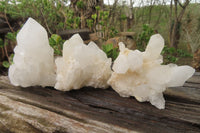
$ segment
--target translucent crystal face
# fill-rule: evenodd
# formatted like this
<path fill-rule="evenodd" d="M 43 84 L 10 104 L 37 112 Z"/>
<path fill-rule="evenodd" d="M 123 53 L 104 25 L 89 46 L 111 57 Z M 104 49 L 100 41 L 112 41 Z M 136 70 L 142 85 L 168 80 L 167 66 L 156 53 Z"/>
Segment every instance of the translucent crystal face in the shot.
<path fill-rule="evenodd" d="M 75 35 L 65 42 L 63 48 L 63 57 L 60 57 L 56 59 L 57 75 L 55 88 L 59 90 L 66 91 L 73 89 L 79 89 L 84 86 L 91 86 L 97 88 L 104 88 L 108 87 L 107 81 L 109 78 L 111 74 L 111 59 L 108 59 L 105 53 L 100 49 L 97 46 L 94 42 L 91 42 L 87 45 L 84 44 L 83 41 L 79 35 L 80 34 L 75 34 Z"/>
<path fill-rule="evenodd" d="M 13 60 L 14 64 L 10 66 L 9 71 L 9 78 L 12 84 L 17 86 L 21 86 L 25 87 L 37 85 L 46 86 L 54 86 L 55 84 L 55 68 L 54 57 L 53 53 L 54 53 L 53 49 L 50 47 L 46 30 L 37 22 L 33 19 L 29 18 L 20 31 L 17 35 L 17 45 L 14 50 L 15 55 L 14 56 Z"/>
<path fill-rule="evenodd" d="M 97 46 L 94 42 L 91 42 L 87 45 L 85 45 L 79 34 L 76 34 L 64 43 L 63 48 L 63 57 L 59 57 L 54 61 L 54 51 L 49 45 L 47 33 L 43 27 L 33 19 L 29 18 L 20 31 L 17 36 L 17 45 L 14 50 L 15 54 L 14 59 L 13 57 L 14 64 L 9 67 L 9 79 L 13 85 L 25 87 L 38 85 L 45 86 L 55 86 L 56 89 L 66 91 L 73 89 L 79 89 L 84 86 L 91 86 L 97 88 L 107 88 L 110 84 L 114 90 L 124 97 L 134 96 L 139 102 L 148 101 L 153 105 L 160 109 L 164 109 L 165 105 L 165 101 L 163 97 L 163 93 L 167 87 L 182 86 L 186 80 L 192 76 L 195 71 L 191 66 L 178 66 L 174 64 L 165 65 L 161 65 L 163 61 L 162 57 L 160 54 L 164 46 L 164 40 L 160 34 L 152 35 L 144 53 L 138 50 L 128 50 L 123 43 L 119 43 L 120 53 L 113 65 L 113 73 L 111 70 L 111 59 L 107 57 L 105 53 L 100 49 Z"/>
<path fill-rule="evenodd" d="M 113 68 L 114 72 L 112 73 L 111 77 L 108 81 L 108 84 L 110 84 L 114 90 L 118 92 L 122 96 L 126 97 L 133 96 L 140 102 L 149 101 L 153 105 L 160 109 L 164 109 L 165 105 L 165 101 L 163 97 L 163 93 L 167 87 L 182 86 L 186 80 L 192 76 L 195 71 L 192 67 L 188 66 L 178 66 L 174 64 L 165 65 L 161 65 L 162 61 L 163 63 L 162 57 L 160 54 L 164 46 L 164 40 L 161 35 L 157 34 L 151 37 L 149 42 L 144 53 L 137 50 L 130 50 L 126 48 L 123 43 L 119 43 L 120 50 L 120 54 L 114 62 Z"/>

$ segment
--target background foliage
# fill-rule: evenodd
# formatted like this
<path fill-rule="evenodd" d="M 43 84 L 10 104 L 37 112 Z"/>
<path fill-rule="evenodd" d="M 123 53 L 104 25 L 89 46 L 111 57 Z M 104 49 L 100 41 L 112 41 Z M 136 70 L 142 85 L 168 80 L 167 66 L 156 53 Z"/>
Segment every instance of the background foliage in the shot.
<path fill-rule="evenodd" d="M 13 48 L 16 44 L 15 38 L 18 30 L 29 17 L 34 18 L 46 28 L 49 36 L 50 45 L 54 48 L 55 55 L 62 55 L 62 45 L 64 41 L 58 34 L 61 30 L 75 29 L 88 28 L 93 32 L 97 34 L 99 38 L 105 42 L 107 39 L 118 36 L 120 32 L 133 32 L 137 33 L 133 37 L 136 43 L 137 49 L 144 50 L 151 35 L 156 33 L 160 33 L 164 37 L 166 45 L 162 53 L 166 58 L 164 59 L 165 63 L 172 62 L 177 62 L 181 58 L 191 58 L 193 53 L 200 47 L 200 17 L 199 12 L 200 8 L 199 3 L 187 4 L 188 0 L 181 1 L 177 0 L 167 0 L 170 2 L 179 2 L 176 7 L 174 4 L 166 4 L 166 1 L 152 0 L 149 1 L 148 6 L 141 6 L 145 4 L 141 0 L 137 7 L 133 7 L 134 1 L 130 0 L 129 4 L 125 2 L 121 2 L 120 0 L 114 0 L 114 5 L 104 5 L 102 0 L 73 0 L 70 5 L 68 4 L 69 0 L 5 0 L 0 2 L 0 15 L 4 18 L 19 20 L 18 27 L 10 31 L 4 38 L 0 38 L 0 47 L 7 57 L 7 62 L 2 63 L 6 66 L 12 62 L 10 57 L 11 53 L 6 53 L 6 48 L 11 44 Z M 112 44 L 105 46 L 103 44 L 102 48 L 108 57 L 112 57 L 113 60 L 118 56 L 118 48 L 113 46 Z M 175 37 L 177 47 L 171 44 L 171 34 L 174 26 L 177 21 L 177 17 L 184 11 L 181 19 L 177 24 L 177 35 Z M 186 4 L 185 8 L 182 7 Z"/>

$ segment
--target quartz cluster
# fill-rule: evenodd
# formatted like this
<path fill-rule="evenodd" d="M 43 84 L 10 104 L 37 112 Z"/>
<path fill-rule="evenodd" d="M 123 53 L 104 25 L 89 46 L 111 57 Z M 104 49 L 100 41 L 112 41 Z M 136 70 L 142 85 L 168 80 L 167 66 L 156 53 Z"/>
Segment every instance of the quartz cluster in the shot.
<path fill-rule="evenodd" d="M 38 85 L 43 86 L 50 86 L 54 87 L 59 90 L 66 91 L 73 89 L 77 89 L 81 88 L 85 86 L 91 86 L 97 88 L 108 88 L 107 80 L 111 77 L 111 59 L 107 57 L 105 53 L 93 42 L 91 42 L 87 45 L 85 45 L 79 34 L 76 34 L 64 43 L 63 48 L 63 57 L 58 57 L 54 62 L 54 50 L 50 47 L 46 30 L 37 22 L 33 19 L 29 18 L 20 31 L 17 36 L 17 45 L 14 50 L 15 54 L 13 60 L 14 64 L 10 66 L 9 71 L 9 78 L 12 84 L 16 86 L 20 86 L 25 87 Z"/>
<path fill-rule="evenodd" d="M 107 57 L 105 53 L 93 42 L 91 42 L 86 46 L 78 33 L 74 35 L 63 44 L 63 57 L 57 57 L 54 62 L 54 50 L 50 47 L 46 30 L 37 22 L 33 19 L 29 18 L 20 31 L 17 36 L 17 45 L 14 50 L 15 54 L 13 59 L 14 63 L 9 67 L 9 79 L 13 85 L 25 87 L 38 85 L 43 86 L 54 86 L 57 90 L 67 91 L 81 88 L 85 86 L 91 86 L 97 88 L 107 88 L 110 84 L 114 90 L 124 97 L 134 96 L 140 102 L 148 101 L 153 105 L 160 109 L 164 109 L 165 105 L 165 101 L 163 97 L 163 93 L 166 89 L 168 87 L 182 86 L 186 80 L 192 76 L 195 71 L 191 66 L 178 66 L 174 64 L 162 65 L 163 61 L 162 57 L 160 54 L 164 46 L 164 39 L 158 34 L 152 36 L 144 52 L 137 50 L 128 50 L 123 43 L 119 43 L 120 52 L 112 67 L 113 73 L 111 69 L 111 59 Z"/>
<path fill-rule="evenodd" d="M 131 50 L 127 49 L 123 43 L 119 43 L 120 53 L 116 60 L 114 62 L 113 68 L 113 72 L 110 79 L 108 80 L 108 84 L 110 84 L 115 91 L 119 93 L 122 97 L 126 97 L 133 96 L 140 102 L 149 101 L 153 105 L 160 109 L 164 109 L 165 105 L 165 101 L 163 97 L 163 93 L 166 89 L 168 87 L 182 86 L 187 79 L 193 75 L 195 71 L 192 67 L 188 66 L 178 66 L 174 64 L 165 65 L 161 65 L 163 62 L 162 56 L 160 54 L 164 46 L 164 40 L 161 35 L 157 34 L 151 37 L 149 42 L 144 52 L 140 52 L 139 50 Z"/>
<path fill-rule="evenodd" d="M 46 30 L 37 22 L 33 19 L 29 18 L 17 35 L 17 45 L 14 50 L 15 55 L 14 56 L 13 60 L 14 64 L 11 65 L 9 69 L 9 78 L 12 84 L 16 86 L 20 86 L 25 87 L 38 85 L 43 86 L 54 86 L 56 80 L 54 56 L 54 50 L 50 47 Z"/>
<path fill-rule="evenodd" d="M 60 57 L 55 60 L 57 68 L 57 75 L 56 79 L 57 81 L 55 87 L 56 89 L 64 91 L 68 91 L 72 89 L 78 89 L 84 86 L 91 86 L 97 88 L 107 88 L 108 86 L 107 81 L 110 77 L 111 73 L 111 59 L 107 57 L 105 53 L 93 42 L 91 42 L 87 45 L 85 45 L 79 34 L 75 34 L 68 40 L 64 43 L 63 48 L 63 57 Z"/>

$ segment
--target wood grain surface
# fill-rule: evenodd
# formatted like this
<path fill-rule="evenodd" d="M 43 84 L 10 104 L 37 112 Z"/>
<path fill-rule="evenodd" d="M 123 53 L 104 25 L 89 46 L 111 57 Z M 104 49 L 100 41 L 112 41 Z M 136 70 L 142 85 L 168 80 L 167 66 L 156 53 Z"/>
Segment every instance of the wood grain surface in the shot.
<path fill-rule="evenodd" d="M 8 78 L 4 76 L 0 77 L 0 133 L 42 133 L 85 133 L 89 132 L 94 133 L 112 133 L 120 132 L 118 133 L 135 132 L 160 133 L 186 132 L 195 133 L 200 132 L 200 73 L 195 73 L 195 75 L 186 82 L 183 87 L 168 88 L 164 95 L 166 102 L 166 109 L 160 110 L 156 108 L 147 102 L 141 103 L 136 101 L 134 97 L 126 98 L 121 97 L 113 90 L 111 88 L 107 89 L 97 89 L 90 87 L 86 87 L 79 90 L 75 90 L 67 92 L 62 92 L 48 87 L 44 88 L 40 87 L 31 87 L 25 88 L 12 86 L 9 82 Z"/>

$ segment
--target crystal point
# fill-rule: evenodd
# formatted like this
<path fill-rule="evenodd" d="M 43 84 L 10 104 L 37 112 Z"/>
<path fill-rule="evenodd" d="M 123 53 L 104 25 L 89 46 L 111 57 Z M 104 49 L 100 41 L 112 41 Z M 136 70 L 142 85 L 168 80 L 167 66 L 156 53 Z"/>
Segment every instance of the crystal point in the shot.
<path fill-rule="evenodd" d="M 43 86 L 54 86 L 55 82 L 55 68 L 54 57 L 53 53 L 54 53 L 53 49 L 50 47 L 46 30 L 37 22 L 33 19 L 29 18 L 17 35 L 17 45 L 14 50 L 15 56 L 14 54 L 13 62 L 15 63 L 10 66 L 8 75 L 10 80 L 13 85 L 25 87 L 38 85 Z"/>

